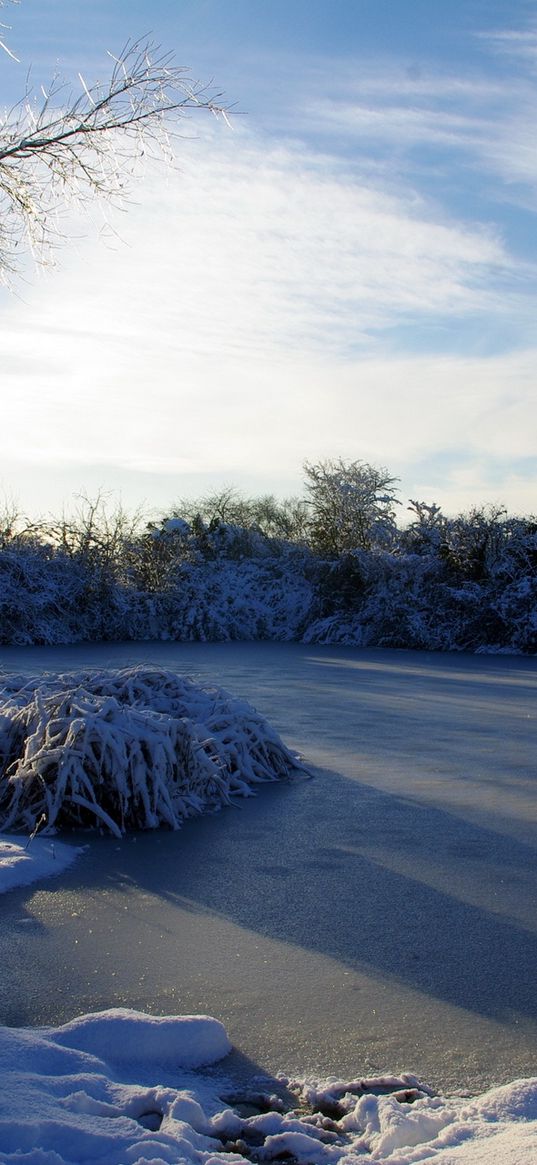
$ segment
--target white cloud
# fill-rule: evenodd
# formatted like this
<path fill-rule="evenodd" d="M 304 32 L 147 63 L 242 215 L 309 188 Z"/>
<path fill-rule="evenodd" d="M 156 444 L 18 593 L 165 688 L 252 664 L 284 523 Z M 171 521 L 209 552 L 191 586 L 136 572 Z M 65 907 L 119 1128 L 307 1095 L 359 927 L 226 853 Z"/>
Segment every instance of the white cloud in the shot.
<path fill-rule="evenodd" d="M 133 497 L 133 473 L 177 478 L 176 494 L 183 492 L 181 477 L 271 484 L 299 479 L 302 459 L 341 455 L 406 467 L 422 451 L 468 444 L 477 458 L 498 447 L 514 458 L 530 455 L 528 417 L 536 353 L 496 361 L 390 355 L 385 331 L 403 325 L 483 317 L 491 328 L 520 307 L 519 292 L 505 290 L 518 276 L 494 232 L 449 222 L 422 198 L 372 185 L 337 161 L 290 145 L 271 148 L 251 132 L 220 133 L 186 145 L 179 173 L 148 180 L 120 226 L 124 240 L 111 249 L 90 239 L 62 255 L 62 269 L 42 280 L 4 311 L 2 338 L 3 419 L 0 450 L 5 465 L 35 467 L 42 474 L 60 472 L 77 487 L 100 468 L 102 485 L 128 480 L 129 503 L 146 494 L 143 481 Z M 458 509 L 456 490 L 447 484 L 445 502 Z M 47 506 L 42 486 L 35 506 Z"/>
<path fill-rule="evenodd" d="M 248 489 L 299 490 L 301 462 L 331 455 L 383 464 L 402 477 L 402 495 L 439 501 L 451 512 L 487 501 L 504 501 L 517 511 L 537 511 L 535 481 L 525 477 L 524 463 L 534 458 L 533 417 L 537 350 L 504 359 L 368 358 L 342 362 L 298 357 L 259 363 L 253 357 L 183 363 L 176 383 L 143 374 L 126 387 L 119 382 L 99 383 L 93 392 L 64 384 L 53 400 L 20 400 L 19 446 L 12 446 L 11 455 L 40 471 L 42 486 L 37 508 L 54 508 L 46 500 L 45 476 L 63 470 L 65 480 L 71 480 L 73 492 L 86 484 L 123 486 L 126 503 L 134 504 L 146 497 L 163 506 L 174 496 L 202 491 L 210 484 L 235 483 Z M 25 444 L 24 416 L 34 409 L 32 439 Z M 17 425 L 14 409 L 7 428 Z"/>

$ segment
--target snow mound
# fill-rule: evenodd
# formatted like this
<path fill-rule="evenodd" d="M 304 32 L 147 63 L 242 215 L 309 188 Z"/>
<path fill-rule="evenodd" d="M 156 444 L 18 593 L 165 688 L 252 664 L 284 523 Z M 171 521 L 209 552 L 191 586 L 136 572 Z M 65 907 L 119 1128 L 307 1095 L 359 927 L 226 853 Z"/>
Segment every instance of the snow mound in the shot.
<path fill-rule="evenodd" d="M 0 1119 L 0 1160 L 3 1165 L 141 1165 L 247 1165 L 286 1159 L 293 1165 L 356 1165 L 371 1162 L 388 1165 L 525 1165 L 537 1159 L 537 1078 L 515 1081 L 473 1099 L 436 1097 L 414 1077 L 403 1075 L 324 1084 L 290 1081 L 283 1077 L 263 1082 L 276 1089 L 276 1095 L 245 1087 L 242 1093 L 229 1093 L 229 1083 L 212 1068 L 207 1076 L 199 1068 L 217 1063 L 231 1048 L 223 1026 L 210 1017 L 154 1017 L 128 1010 L 116 1009 L 77 1018 L 63 1027 L 23 1030 L 0 1028 L 0 1086 L 3 1092 Z M 240 1115 L 243 1106 L 258 1110 L 247 1116 Z"/>
<path fill-rule="evenodd" d="M 203 1016 L 150 1016 L 130 1009 L 116 1008 L 100 1013 L 92 1013 L 78 1017 L 50 1033 L 56 1043 L 64 1047 L 80 1050 L 116 1066 L 137 1063 L 152 1068 L 159 1066 L 197 1068 L 223 1058 L 232 1050 L 224 1027 L 218 1020 Z"/>
<path fill-rule="evenodd" d="M 253 707 L 217 688 L 201 686 L 172 672 L 142 668 L 47 675 L 38 678 L 4 677 L 0 684 L 0 829 L 53 830 L 57 827 L 100 826 L 119 837 L 130 829 L 150 829 L 165 825 L 176 830 L 184 818 L 231 802 L 233 797 L 252 795 L 252 785 L 304 773 L 303 765 Z"/>

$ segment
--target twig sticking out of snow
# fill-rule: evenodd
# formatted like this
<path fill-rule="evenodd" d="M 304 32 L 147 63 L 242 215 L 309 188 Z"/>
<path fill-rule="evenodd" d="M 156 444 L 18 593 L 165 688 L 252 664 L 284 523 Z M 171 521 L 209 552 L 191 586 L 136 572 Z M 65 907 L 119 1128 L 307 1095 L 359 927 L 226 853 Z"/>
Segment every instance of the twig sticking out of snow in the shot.
<path fill-rule="evenodd" d="M 233 797 L 252 795 L 252 785 L 304 773 L 304 768 L 256 709 L 218 688 L 204 687 L 171 672 L 139 668 L 4 679 L 0 689 L 0 829 L 34 829 L 41 815 L 47 816 L 44 832 L 95 824 L 119 837 L 129 829 L 150 829 L 165 825 L 176 830 L 184 818 L 229 803 Z"/>
<path fill-rule="evenodd" d="M 27 849 L 36 836 L 39 830 L 42 826 L 46 825 L 46 817 L 44 813 L 37 819 L 35 826 L 29 836 L 26 844 L 25 849 Z"/>

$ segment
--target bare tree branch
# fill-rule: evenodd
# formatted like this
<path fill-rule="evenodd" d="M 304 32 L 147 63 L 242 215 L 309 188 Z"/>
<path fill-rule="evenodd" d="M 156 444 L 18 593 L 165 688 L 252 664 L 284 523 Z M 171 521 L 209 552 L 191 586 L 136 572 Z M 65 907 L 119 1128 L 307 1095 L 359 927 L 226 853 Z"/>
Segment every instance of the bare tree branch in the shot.
<path fill-rule="evenodd" d="M 0 49 L 4 51 L 11 59 L 18 63 L 20 62 L 12 51 L 4 41 L 0 39 Z M 7 3 L 19 4 L 19 0 L 0 0 L 0 7 L 5 7 L 6 2 Z M 8 29 L 11 27 L 0 21 L 0 29 Z"/>
<path fill-rule="evenodd" d="M 59 212 L 68 204 L 83 204 L 94 196 L 119 205 L 124 202 L 138 162 L 143 154 L 171 161 L 179 122 L 195 111 L 203 110 L 227 118 L 221 96 L 190 77 L 188 70 L 175 64 L 172 53 L 165 53 L 147 40 L 128 41 L 117 58 L 108 53 L 113 64 L 107 81 L 90 84 L 79 74 L 81 89 L 77 94 L 56 77 L 48 91 L 41 89 L 39 99 L 28 87 L 23 98 L 0 119 L 0 275 L 12 273 L 18 266 L 19 252 L 26 242 L 38 260 L 46 260 L 61 233 L 57 223 Z"/>

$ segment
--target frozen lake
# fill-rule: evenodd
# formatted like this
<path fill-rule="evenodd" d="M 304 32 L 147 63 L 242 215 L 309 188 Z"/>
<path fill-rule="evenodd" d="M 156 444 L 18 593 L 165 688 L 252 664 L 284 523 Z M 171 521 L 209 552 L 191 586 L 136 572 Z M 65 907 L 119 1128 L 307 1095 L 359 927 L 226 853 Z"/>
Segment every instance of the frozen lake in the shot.
<path fill-rule="evenodd" d="M 148 662 L 215 682 L 253 703 L 316 768 L 313 781 L 264 787 L 257 797 L 215 816 L 189 821 L 178 834 L 139 835 L 124 842 L 94 837 L 80 861 L 57 880 L 11 892 L 0 900 L 0 1022 L 16 1025 L 64 1022 L 78 1013 L 122 1004 L 161 1014 L 206 1012 L 222 1020 L 239 1052 L 236 1067 L 346 1076 L 411 1069 L 441 1089 L 467 1087 L 473 1090 L 537 1072 L 537 908 L 536 661 L 517 657 L 468 656 L 278 644 L 128 644 L 47 648 L 3 648 L 0 661 L 7 670 L 28 672 Z"/>

